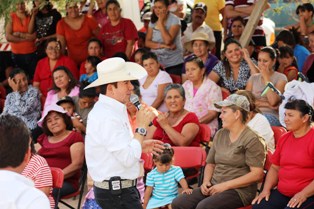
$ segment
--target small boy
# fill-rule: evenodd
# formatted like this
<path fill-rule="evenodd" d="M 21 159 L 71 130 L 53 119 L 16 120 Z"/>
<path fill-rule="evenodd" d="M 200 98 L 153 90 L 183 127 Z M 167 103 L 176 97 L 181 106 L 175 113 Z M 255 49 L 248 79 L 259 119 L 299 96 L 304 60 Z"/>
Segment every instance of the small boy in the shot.
<path fill-rule="evenodd" d="M 83 121 L 79 115 L 75 112 L 75 105 L 73 100 L 70 96 L 66 96 L 62 98 L 56 103 L 56 104 L 60 106 L 65 110 L 67 111 L 69 116 L 71 116 L 71 117 L 73 124 L 75 130 L 81 133 L 82 131 Z"/>

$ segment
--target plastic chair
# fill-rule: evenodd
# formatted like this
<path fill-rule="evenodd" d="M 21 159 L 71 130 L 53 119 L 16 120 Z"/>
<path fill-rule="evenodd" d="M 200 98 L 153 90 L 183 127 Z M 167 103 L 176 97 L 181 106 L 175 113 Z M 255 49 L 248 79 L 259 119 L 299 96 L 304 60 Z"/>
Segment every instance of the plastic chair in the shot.
<path fill-rule="evenodd" d="M 205 124 L 200 124 L 199 127 L 200 127 L 201 139 L 201 145 L 205 146 L 206 153 L 208 153 L 208 152 L 210 148 L 209 144 L 211 137 L 211 131 L 209 127 Z"/>
<path fill-rule="evenodd" d="M 87 178 L 87 167 L 85 161 L 81 171 L 81 176 L 80 180 L 79 189 L 73 193 L 65 196 L 62 196 L 59 201 L 61 203 L 69 208 L 73 209 L 77 209 L 76 208 L 70 205 L 64 201 L 62 200 L 67 199 L 74 198 L 79 195 L 79 199 L 77 208 L 80 208 L 85 186 Z"/>
<path fill-rule="evenodd" d="M 152 153 L 142 153 L 141 158 L 142 159 L 144 160 L 144 167 L 145 173 L 147 173 L 151 171 L 153 169 L 154 165 L 153 161 L 153 157 Z"/>
<path fill-rule="evenodd" d="M 64 174 L 62 170 L 62 169 L 54 167 L 49 168 L 51 169 L 52 176 L 53 180 L 53 188 L 56 188 L 58 192 L 57 197 L 57 199 L 55 203 L 55 209 L 59 208 L 58 207 L 58 203 L 60 198 L 60 189 L 62 188 L 64 180 Z"/>
<path fill-rule="evenodd" d="M 225 90 L 221 88 L 222 96 L 222 98 L 223 100 L 227 98 L 231 93 L 230 92 Z"/>
<path fill-rule="evenodd" d="M 276 146 L 278 141 L 281 137 L 283 134 L 287 133 L 287 131 L 284 127 L 276 126 L 271 126 L 272 129 L 274 133 L 275 146 Z"/>
<path fill-rule="evenodd" d="M 203 179 L 203 173 L 206 163 L 206 154 L 205 150 L 201 147 L 172 147 L 174 150 L 174 165 L 179 166 L 183 169 L 191 168 L 195 168 L 197 171 L 197 173 L 190 176 L 187 176 L 186 179 L 190 179 L 192 178 L 199 177 L 198 181 L 198 185 L 199 187 L 202 183 Z"/>

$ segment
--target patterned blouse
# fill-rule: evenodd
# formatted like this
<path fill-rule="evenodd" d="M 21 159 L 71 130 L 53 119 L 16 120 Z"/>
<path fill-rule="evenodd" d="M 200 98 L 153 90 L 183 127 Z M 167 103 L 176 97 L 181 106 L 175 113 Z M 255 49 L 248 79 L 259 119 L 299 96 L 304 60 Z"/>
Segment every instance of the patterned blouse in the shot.
<path fill-rule="evenodd" d="M 245 89 L 247 82 L 251 74 L 250 75 L 250 70 L 249 66 L 246 61 L 242 60 L 240 64 L 240 68 L 238 76 L 238 79 L 235 81 L 233 77 L 233 71 L 231 68 L 231 73 L 229 78 L 227 78 L 225 68 L 223 65 L 223 64 L 220 60 L 219 62 L 213 69 L 213 71 L 219 75 L 220 79 L 220 85 L 225 88 L 229 90 L 231 92 L 233 92 L 240 89 Z M 253 59 L 254 64 L 256 64 L 256 63 Z"/>
<path fill-rule="evenodd" d="M 18 92 L 12 92 L 7 95 L 3 112 L 3 114 L 10 114 L 18 117 L 24 121 L 29 129 L 33 129 L 37 127 L 37 122 L 40 117 L 41 112 L 41 108 L 40 97 L 38 89 L 33 87 L 30 85 L 25 93 L 21 94 Z"/>

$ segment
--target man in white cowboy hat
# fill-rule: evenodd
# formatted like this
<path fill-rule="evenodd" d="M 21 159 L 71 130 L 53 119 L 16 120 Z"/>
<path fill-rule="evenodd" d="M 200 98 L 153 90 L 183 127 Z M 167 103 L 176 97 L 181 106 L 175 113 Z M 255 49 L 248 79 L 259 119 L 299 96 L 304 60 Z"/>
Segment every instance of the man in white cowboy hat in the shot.
<path fill-rule="evenodd" d="M 133 137 L 132 130 L 128 119 L 128 115 L 125 103 L 129 102 L 133 87 L 129 80 L 136 80 L 143 77 L 147 74 L 145 69 L 141 66 L 135 63 L 127 62 L 120 58 L 111 58 L 103 61 L 97 65 L 98 79 L 85 88 L 87 88 L 99 86 L 101 92 L 98 100 L 91 111 L 88 116 L 85 145 L 85 153 L 88 170 L 94 182 L 95 199 L 102 208 L 133 209 L 142 209 L 139 194 L 136 188 L 136 180 L 140 172 L 140 160 L 142 151 L 146 149 L 154 150 L 155 141 L 151 140 L 143 142 L 146 131 L 150 123 L 155 116 L 148 107 L 143 107 L 137 112 L 136 119 L 137 128 Z"/>
<path fill-rule="evenodd" d="M 207 7 L 204 3 L 200 2 L 200 3 L 195 4 L 192 13 L 192 22 L 188 24 L 188 25 L 182 37 L 182 45 L 183 45 L 191 40 L 192 34 L 196 33 L 201 32 L 208 34 L 209 37 L 213 37 L 213 40 L 215 44 L 215 39 L 213 31 L 205 22 L 205 19 L 207 15 Z"/>

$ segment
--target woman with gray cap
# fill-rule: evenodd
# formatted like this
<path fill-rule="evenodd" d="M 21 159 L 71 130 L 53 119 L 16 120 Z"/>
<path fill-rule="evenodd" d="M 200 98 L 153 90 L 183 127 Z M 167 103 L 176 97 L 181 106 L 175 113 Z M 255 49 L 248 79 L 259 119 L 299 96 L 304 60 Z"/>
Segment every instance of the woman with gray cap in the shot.
<path fill-rule="evenodd" d="M 246 123 L 250 104 L 246 97 L 234 94 L 229 96 L 223 101 L 215 103 L 216 108 L 221 108 L 221 113 L 220 117 L 224 127 L 216 133 L 213 143 L 207 157 L 203 183 L 200 188 L 194 189 L 191 195 L 182 194 L 172 202 L 172 209 L 178 209 L 182 208 L 186 209 L 199 208 L 197 209 L 235 208 L 242 207 L 250 204 L 256 194 L 257 186 L 257 182 L 263 178 L 263 167 L 265 159 L 266 149 L 263 139 L 245 125 Z"/>

